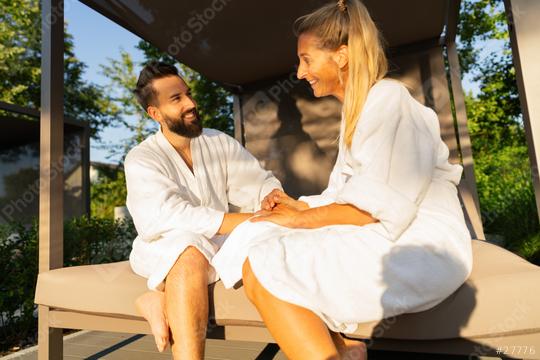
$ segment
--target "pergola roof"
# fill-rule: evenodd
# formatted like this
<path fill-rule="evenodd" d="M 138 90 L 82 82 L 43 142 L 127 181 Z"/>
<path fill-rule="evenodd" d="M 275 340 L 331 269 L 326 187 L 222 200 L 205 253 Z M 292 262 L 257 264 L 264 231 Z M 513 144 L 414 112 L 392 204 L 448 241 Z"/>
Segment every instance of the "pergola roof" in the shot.
<path fill-rule="evenodd" d="M 81 0 L 87 5 L 173 56 L 180 61 L 215 81 L 231 85 L 243 85 L 285 74 L 296 64 L 296 40 L 292 31 L 292 24 L 296 18 L 315 9 L 328 1 L 316 0 L 292 1 L 279 0 L 265 1 L 243 0 L 202 0 L 192 1 L 146 0 L 133 1 Z M 449 4 L 448 0 L 363 0 L 381 29 L 389 47 L 397 47 L 440 38 L 447 22 Z"/>

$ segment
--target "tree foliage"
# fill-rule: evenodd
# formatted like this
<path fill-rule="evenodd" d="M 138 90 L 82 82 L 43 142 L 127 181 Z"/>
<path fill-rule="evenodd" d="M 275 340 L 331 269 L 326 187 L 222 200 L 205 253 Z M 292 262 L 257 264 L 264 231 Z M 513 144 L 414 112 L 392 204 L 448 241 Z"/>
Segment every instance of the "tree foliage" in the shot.
<path fill-rule="evenodd" d="M 33 220 L 30 226 L 13 223 L 5 225 L 0 225 L 0 270 L 3 275 L 0 279 L 0 308 L 2 316 L 0 316 L 0 355 L 16 347 L 22 348 L 37 343 L 37 328 L 36 307 L 34 300 L 38 270 L 39 233 L 37 219 Z M 73 266 L 114 262 L 127 260 L 131 249 L 131 245 L 136 233 L 133 223 L 129 221 L 115 221 L 111 219 L 89 218 L 85 216 L 64 221 L 64 267 Z"/>
<path fill-rule="evenodd" d="M 488 41 L 497 40 L 508 41 L 508 33 L 507 22 L 502 0 L 462 0 L 457 32 L 459 39 L 459 49 L 460 63 L 464 74 L 483 66 L 479 61 L 481 52 L 483 48 L 477 44 Z"/>
<path fill-rule="evenodd" d="M 40 105 L 41 51 L 41 18 L 39 0 L 0 0 L 0 66 L 0 101 L 16 104 L 22 106 L 39 109 Z M 74 119 L 89 122 L 91 130 L 91 136 L 95 139 L 99 139 L 101 130 L 117 121 L 118 115 L 103 88 L 95 84 L 85 81 L 82 76 L 86 66 L 75 57 L 73 39 L 66 29 L 64 45 L 64 110 L 66 115 Z"/>
<path fill-rule="evenodd" d="M 459 53 L 464 74 L 468 75 L 478 84 L 480 91 L 475 97 L 472 93 L 467 94 L 467 106 L 470 123 L 471 134 L 474 140 L 473 145 L 473 150 L 478 156 L 487 151 L 493 151 L 506 146 L 523 145 L 525 140 L 521 117 L 521 112 L 511 51 L 506 17 L 502 0 L 467 0 L 462 3 L 459 26 Z M 483 47 L 477 46 L 481 42 L 487 45 Z M 490 51 L 489 47 L 496 48 Z"/>
<path fill-rule="evenodd" d="M 126 138 L 111 144 L 105 145 L 109 150 L 109 156 L 119 156 L 121 163 L 129 150 L 142 141 L 148 136 L 155 131 L 157 127 L 155 123 L 139 105 L 133 93 L 133 89 L 135 89 L 138 76 L 136 69 L 137 65 L 133 60 L 131 54 L 121 48 L 119 59 L 108 59 L 108 63 L 101 66 L 101 73 L 109 79 L 109 83 L 106 87 L 119 114 L 121 114 L 118 125 L 127 131 L 130 135 Z"/>
<path fill-rule="evenodd" d="M 112 169 L 108 171 L 104 171 L 100 168 L 100 174 L 95 182 L 91 186 L 91 213 L 92 217 L 100 218 L 113 219 L 114 217 L 114 208 L 120 206 L 125 206 L 127 194 L 125 175 L 122 169 Z"/>
<path fill-rule="evenodd" d="M 478 187 L 484 229 L 488 236 L 498 235 L 502 237 L 506 246 L 518 253 L 534 261 L 538 261 L 540 252 L 539 225 L 526 142 L 515 72 L 510 45 L 506 14 L 502 0 L 463 0 L 458 29 L 459 38 L 458 48 L 464 76 L 471 78 L 479 87 L 479 93 L 466 93 L 466 104 L 475 165 L 475 174 Z"/>

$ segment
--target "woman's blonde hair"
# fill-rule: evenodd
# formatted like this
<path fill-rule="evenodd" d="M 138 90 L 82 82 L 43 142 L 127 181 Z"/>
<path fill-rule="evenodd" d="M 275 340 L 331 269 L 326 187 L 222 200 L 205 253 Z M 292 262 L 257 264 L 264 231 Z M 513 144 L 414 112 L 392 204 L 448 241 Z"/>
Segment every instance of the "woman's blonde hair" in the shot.
<path fill-rule="evenodd" d="M 350 147 L 358 120 L 370 89 L 376 82 L 385 77 L 388 70 L 388 63 L 384 51 L 382 39 L 376 26 L 365 7 L 360 0 L 340 0 L 326 5 L 311 13 L 296 19 L 294 26 L 294 32 L 298 36 L 306 32 L 315 36 L 320 40 L 320 47 L 329 50 L 336 50 L 342 45 L 347 45 L 349 54 L 348 65 L 348 76 L 343 106 L 345 121 L 344 141 L 346 145 Z"/>

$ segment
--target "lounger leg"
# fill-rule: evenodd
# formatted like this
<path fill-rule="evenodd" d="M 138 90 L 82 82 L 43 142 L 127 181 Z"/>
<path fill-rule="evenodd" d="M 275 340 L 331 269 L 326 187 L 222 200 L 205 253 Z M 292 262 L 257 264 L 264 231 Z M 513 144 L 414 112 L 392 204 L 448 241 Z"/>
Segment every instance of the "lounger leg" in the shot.
<path fill-rule="evenodd" d="M 38 360 L 61 360 L 63 357 L 63 344 L 62 329 L 49 327 L 49 307 L 41 305 L 38 305 Z"/>

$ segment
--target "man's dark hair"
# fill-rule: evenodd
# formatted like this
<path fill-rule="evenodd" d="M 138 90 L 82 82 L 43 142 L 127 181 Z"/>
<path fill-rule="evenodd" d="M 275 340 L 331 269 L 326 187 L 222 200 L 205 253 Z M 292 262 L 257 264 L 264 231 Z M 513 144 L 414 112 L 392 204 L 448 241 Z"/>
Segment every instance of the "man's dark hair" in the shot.
<path fill-rule="evenodd" d="M 136 87 L 133 91 L 139 103 L 146 112 L 148 106 L 156 104 L 157 98 L 157 94 L 152 84 L 153 80 L 163 78 L 169 76 L 179 76 L 179 73 L 176 67 L 170 64 L 156 61 L 153 61 L 146 64 L 140 72 Z"/>

